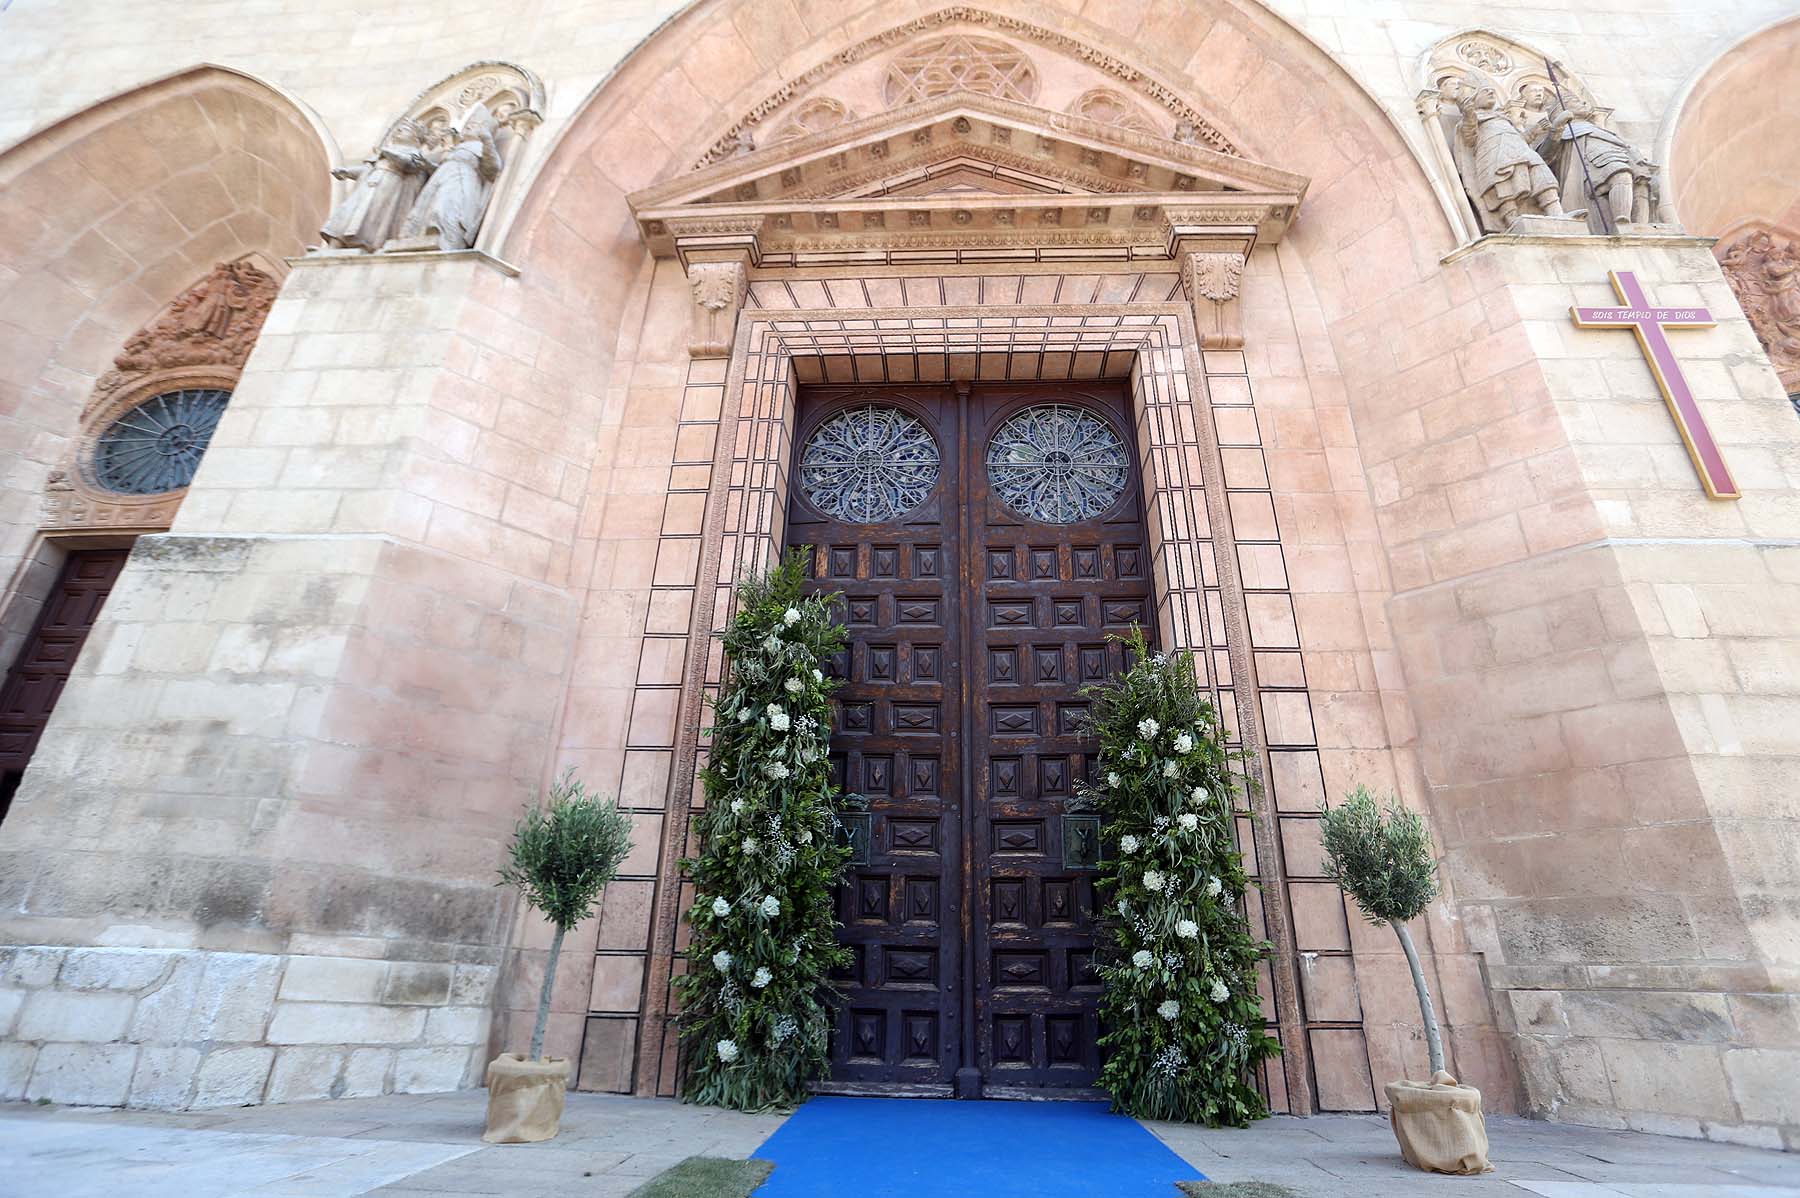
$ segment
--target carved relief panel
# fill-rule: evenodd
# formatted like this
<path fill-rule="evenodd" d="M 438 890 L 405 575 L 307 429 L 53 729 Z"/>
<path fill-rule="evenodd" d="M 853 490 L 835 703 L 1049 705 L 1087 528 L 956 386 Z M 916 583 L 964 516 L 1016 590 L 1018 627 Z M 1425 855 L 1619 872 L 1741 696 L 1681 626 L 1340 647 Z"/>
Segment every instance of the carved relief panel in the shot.
<path fill-rule="evenodd" d="M 1778 229 L 1753 226 L 1714 247 L 1725 274 L 1790 397 L 1800 394 L 1800 234 Z"/>

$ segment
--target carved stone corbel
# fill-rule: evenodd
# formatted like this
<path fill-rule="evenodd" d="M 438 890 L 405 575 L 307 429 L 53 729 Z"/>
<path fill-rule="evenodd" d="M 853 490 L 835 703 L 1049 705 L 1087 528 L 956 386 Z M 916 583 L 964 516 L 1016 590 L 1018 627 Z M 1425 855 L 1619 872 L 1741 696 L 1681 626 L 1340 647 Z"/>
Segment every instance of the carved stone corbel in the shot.
<path fill-rule="evenodd" d="M 738 317 L 747 294 L 747 262 L 742 256 L 725 260 L 689 261 L 686 270 L 692 301 L 689 348 L 691 356 L 698 358 L 728 356 Z"/>
<path fill-rule="evenodd" d="M 1240 349 L 1244 343 L 1238 299 L 1241 279 L 1246 260 L 1243 254 L 1231 252 L 1189 252 L 1182 260 L 1181 278 L 1184 291 L 1193 308 L 1196 327 L 1202 349 Z"/>

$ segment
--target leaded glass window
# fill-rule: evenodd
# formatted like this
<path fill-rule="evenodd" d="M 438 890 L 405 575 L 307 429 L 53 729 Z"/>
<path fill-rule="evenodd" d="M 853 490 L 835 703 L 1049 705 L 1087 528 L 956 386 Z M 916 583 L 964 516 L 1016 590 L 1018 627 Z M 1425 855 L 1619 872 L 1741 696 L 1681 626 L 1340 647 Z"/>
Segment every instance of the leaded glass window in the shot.
<path fill-rule="evenodd" d="M 802 453 L 799 472 L 800 490 L 809 503 L 831 517 L 848 522 L 869 524 L 893 521 L 923 503 L 937 482 L 940 468 L 939 450 L 930 434 L 916 418 L 893 406 L 871 404 L 844 410 L 827 419 L 813 432 Z"/>
<path fill-rule="evenodd" d="M 986 465 L 993 490 L 1008 507 L 1032 520 L 1048 524 L 1069 524 L 1098 517 L 1112 508 L 1126 488 L 1130 461 L 1126 447 L 1108 423 L 1087 410 L 1064 404 L 1045 404 L 1028 407 L 1007 420 L 989 444 Z"/>
<path fill-rule="evenodd" d="M 93 462 L 95 479 L 105 488 L 125 494 L 150 495 L 181 489 L 191 481 L 230 397 L 229 391 L 212 388 L 194 388 L 162 393 L 126 412 L 98 437 Z"/>

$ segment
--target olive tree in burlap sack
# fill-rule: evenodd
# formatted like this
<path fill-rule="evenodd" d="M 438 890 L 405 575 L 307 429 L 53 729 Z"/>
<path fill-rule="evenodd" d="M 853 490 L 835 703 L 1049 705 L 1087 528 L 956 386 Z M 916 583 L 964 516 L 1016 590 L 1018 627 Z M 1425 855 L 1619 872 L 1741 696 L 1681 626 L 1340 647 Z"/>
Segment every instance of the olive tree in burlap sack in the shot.
<path fill-rule="evenodd" d="M 1484 1173 L 1490 1170 L 1479 1089 L 1459 1084 L 1445 1069 L 1441 1034 L 1422 967 L 1407 924 L 1422 914 L 1439 892 L 1431 841 L 1421 816 L 1390 799 L 1385 808 L 1361 785 L 1338 807 L 1327 805 L 1321 820 L 1327 872 L 1358 905 L 1373 925 L 1392 924 L 1405 954 L 1421 1010 L 1432 1077 L 1427 1083 L 1403 1080 L 1386 1083 L 1391 1121 L 1405 1160 L 1421 1170 L 1458 1174 Z"/>
<path fill-rule="evenodd" d="M 589 794 L 570 768 L 550 787 L 549 802 L 532 805 L 516 826 L 507 861 L 500 871 L 501 884 L 515 885 L 528 905 L 542 914 L 553 927 L 528 1056 L 505 1052 L 489 1063 L 486 1079 L 489 1091 L 488 1120 L 484 1141 L 495 1143 L 537 1142 L 554 1138 L 559 1128 L 570 1070 L 569 1059 L 541 1057 L 560 951 L 567 931 L 591 916 L 604 885 L 612 879 L 631 848 L 629 819 L 612 800 L 601 801 Z"/>

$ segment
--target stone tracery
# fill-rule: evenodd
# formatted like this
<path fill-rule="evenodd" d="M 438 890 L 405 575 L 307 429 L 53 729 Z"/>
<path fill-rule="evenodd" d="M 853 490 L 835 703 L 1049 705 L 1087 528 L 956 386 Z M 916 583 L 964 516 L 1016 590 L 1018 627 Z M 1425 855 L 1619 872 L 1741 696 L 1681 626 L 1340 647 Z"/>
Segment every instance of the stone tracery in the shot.
<path fill-rule="evenodd" d="M 777 89 L 746 112 L 716 139 L 709 150 L 692 165 L 697 170 L 736 155 L 756 129 L 775 120 L 792 101 L 810 96 L 820 83 L 917 37 L 958 25 L 974 26 L 1040 45 L 1076 59 L 1091 70 L 1111 77 L 1169 112 L 1176 126 L 1189 128 L 1191 136 L 1184 139 L 1210 150 L 1236 156 L 1242 151 L 1206 116 L 1181 97 L 1173 87 L 1136 66 L 1092 44 L 1029 22 L 970 6 L 954 5 L 915 19 L 853 44 L 813 67 L 786 79 Z"/>
<path fill-rule="evenodd" d="M 1038 90 L 1038 73 L 1028 57 L 1001 40 L 954 34 L 921 43 L 895 56 L 887 71 L 883 96 L 890 107 L 925 100 L 959 90 L 1022 102 L 1032 102 Z"/>

